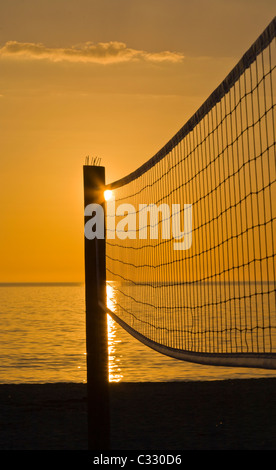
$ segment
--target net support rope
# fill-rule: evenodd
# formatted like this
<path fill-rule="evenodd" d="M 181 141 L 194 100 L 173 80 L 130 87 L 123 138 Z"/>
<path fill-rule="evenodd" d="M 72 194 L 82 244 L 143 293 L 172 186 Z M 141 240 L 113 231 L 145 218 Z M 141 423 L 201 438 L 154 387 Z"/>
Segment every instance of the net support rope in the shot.
<path fill-rule="evenodd" d="M 205 364 L 268 368 L 274 369 L 276 365 L 276 321 L 275 230 L 276 226 L 275 85 L 275 49 L 276 19 L 274 19 L 221 84 L 182 128 L 157 154 L 131 174 L 105 187 L 112 190 L 115 199 L 116 217 L 106 211 L 106 251 L 107 305 L 101 306 L 115 320 L 131 334 L 148 346 L 171 357 Z M 180 234 L 186 241 L 185 249 L 180 249 Z"/>

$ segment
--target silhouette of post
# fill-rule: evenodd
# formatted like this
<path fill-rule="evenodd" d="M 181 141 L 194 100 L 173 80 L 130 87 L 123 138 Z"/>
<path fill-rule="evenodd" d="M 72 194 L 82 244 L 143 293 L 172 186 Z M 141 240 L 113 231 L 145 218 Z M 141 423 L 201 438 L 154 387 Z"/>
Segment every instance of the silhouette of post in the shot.
<path fill-rule="evenodd" d="M 99 305 L 99 301 L 105 304 L 106 289 L 105 282 L 106 278 L 105 265 L 105 238 L 97 238 L 89 239 L 85 236 L 85 290 L 86 312 L 86 334 L 87 368 L 88 428 L 88 446 L 89 450 L 99 450 L 109 449 L 110 428 L 109 405 L 108 357 L 108 340 L 107 315 L 102 310 Z M 83 170 L 84 192 L 84 204 L 85 208 L 91 204 L 96 204 L 101 205 L 104 209 L 104 200 L 105 168 L 101 166 L 94 166 L 84 165 Z M 85 224 L 91 217 L 92 213 L 89 217 L 85 215 Z"/>

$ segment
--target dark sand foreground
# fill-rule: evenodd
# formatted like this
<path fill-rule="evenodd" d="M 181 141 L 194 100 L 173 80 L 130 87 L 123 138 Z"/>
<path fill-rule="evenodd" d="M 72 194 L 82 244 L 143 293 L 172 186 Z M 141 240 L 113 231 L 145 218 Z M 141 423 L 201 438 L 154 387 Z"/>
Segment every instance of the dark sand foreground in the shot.
<path fill-rule="evenodd" d="M 153 383 L 122 383 L 110 385 L 111 403 L 111 447 L 115 450 L 250 450 L 276 450 L 276 378 L 263 379 L 234 380 L 203 382 Z M 60 383 L 59 384 L 21 385 L 0 385 L 0 450 L 87 450 L 87 427 L 86 384 Z"/>

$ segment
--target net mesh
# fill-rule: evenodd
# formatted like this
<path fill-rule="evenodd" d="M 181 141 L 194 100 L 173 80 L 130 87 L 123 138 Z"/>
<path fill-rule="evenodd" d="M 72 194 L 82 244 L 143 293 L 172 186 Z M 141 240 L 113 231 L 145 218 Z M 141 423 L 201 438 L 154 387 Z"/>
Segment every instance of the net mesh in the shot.
<path fill-rule="evenodd" d="M 275 264 L 276 185 L 275 126 L 275 18 L 269 26 L 224 81 L 199 110 L 160 152 L 135 172 L 108 186 L 113 192 L 117 214 L 115 218 L 109 204 L 106 219 L 106 250 L 107 306 L 116 319 L 150 343 L 162 346 L 162 352 L 183 351 L 204 355 L 251 355 L 272 357 L 276 353 Z M 181 241 L 178 234 L 186 241 L 185 249 L 179 249 Z"/>

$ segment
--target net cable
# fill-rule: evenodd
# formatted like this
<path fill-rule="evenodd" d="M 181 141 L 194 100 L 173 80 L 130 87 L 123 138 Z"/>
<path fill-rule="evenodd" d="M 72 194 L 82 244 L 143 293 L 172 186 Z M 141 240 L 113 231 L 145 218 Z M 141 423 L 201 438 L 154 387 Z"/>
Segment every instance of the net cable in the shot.
<path fill-rule="evenodd" d="M 110 225 L 110 214 L 106 211 L 106 256 L 107 304 L 102 306 L 121 326 L 143 343 L 161 353 L 175 358 L 204 364 L 267 368 L 276 369 L 276 302 L 275 231 L 276 225 L 275 82 L 275 47 L 276 21 L 275 17 L 234 68 L 191 118 L 160 151 L 134 172 L 106 186 L 113 191 L 116 206 L 127 205 L 128 222 L 132 220 L 132 225 L 126 223 L 125 214 L 116 215 L 116 224 Z M 176 249 L 180 240 L 173 236 L 175 220 L 180 222 L 179 230 L 183 238 L 191 237 L 187 249 Z M 178 212 L 162 218 L 161 210 L 155 215 L 148 206 L 178 208 Z M 170 236 L 164 236 L 164 226 L 170 226 Z M 188 220 L 192 221 L 192 228 L 187 229 Z"/>

